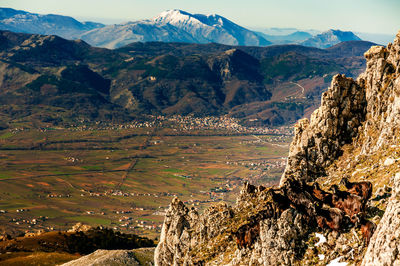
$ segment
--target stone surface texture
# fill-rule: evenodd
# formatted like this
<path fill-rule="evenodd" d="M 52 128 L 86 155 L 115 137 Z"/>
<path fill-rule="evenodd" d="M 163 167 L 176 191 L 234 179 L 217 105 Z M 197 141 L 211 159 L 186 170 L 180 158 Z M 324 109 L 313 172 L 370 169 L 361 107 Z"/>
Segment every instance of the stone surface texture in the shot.
<path fill-rule="evenodd" d="M 400 265 L 400 173 L 397 173 L 394 179 L 394 184 L 393 193 L 390 199 L 384 215 L 375 232 L 368 247 L 362 263 L 362 265 L 378 266 L 381 265 Z"/>
<path fill-rule="evenodd" d="M 105 265 L 112 266 L 131 265 L 133 266 L 140 265 L 135 258 L 132 252 L 127 250 L 97 250 L 95 252 L 64 264 L 62 266 L 101 266 Z"/>

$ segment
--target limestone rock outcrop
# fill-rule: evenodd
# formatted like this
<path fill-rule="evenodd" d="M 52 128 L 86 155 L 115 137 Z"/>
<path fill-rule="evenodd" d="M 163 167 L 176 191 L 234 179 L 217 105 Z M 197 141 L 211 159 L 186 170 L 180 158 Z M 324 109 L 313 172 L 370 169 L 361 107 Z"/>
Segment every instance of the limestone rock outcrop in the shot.
<path fill-rule="evenodd" d="M 131 265 L 133 266 L 140 265 L 136 259 L 132 251 L 124 250 L 97 250 L 95 252 L 72 261 L 63 264 L 63 266 L 101 266 L 105 265 L 114 266 Z"/>
<path fill-rule="evenodd" d="M 249 265 L 262 265 L 268 262 L 268 265 L 294 265 L 298 256 L 301 256 L 301 252 L 305 247 L 305 243 L 302 239 L 306 239 L 310 231 L 310 229 L 306 221 L 302 215 L 293 209 L 288 209 L 282 213 L 282 215 L 277 220 L 273 219 L 265 219 L 260 222 L 260 228 L 259 239 L 254 244 L 253 248 L 241 250 L 238 250 L 232 260 L 232 265 L 240 265 L 244 262 Z"/>
<path fill-rule="evenodd" d="M 384 215 L 376 231 L 371 240 L 363 260 L 362 265 L 374 266 L 387 265 L 400 265 L 400 173 L 395 175 L 394 181 L 393 193 L 390 199 Z"/>
<path fill-rule="evenodd" d="M 198 213 L 194 210 L 189 210 L 178 198 L 174 198 L 165 216 L 164 224 L 163 225 L 159 243 L 155 251 L 155 265 L 182 265 L 186 255 L 191 245 L 190 230 L 192 229 L 198 218 Z"/>
<path fill-rule="evenodd" d="M 285 210 L 278 219 L 272 218 L 259 219 L 259 230 L 253 242 L 246 247 L 238 249 L 234 238 L 234 233 L 238 228 L 254 221 L 259 213 L 263 211 L 261 202 L 265 202 L 267 195 L 266 190 L 246 184 L 241 192 L 236 205 L 231 208 L 224 203 L 219 203 L 208 208 L 200 217 L 194 209 L 188 209 L 177 197 L 173 200 L 167 212 L 159 244 L 156 249 L 155 256 L 155 265 L 204 265 L 224 265 L 228 262 L 232 265 L 241 265 L 245 264 L 256 265 L 266 261 L 271 265 L 289 265 L 294 263 L 305 247 L 303 239 L 307 237 L 310 232 L 310 228 L 303 215 L 293 209 Z"/>
<path fill-rule="evenodd" d="M 331 86 L 327 91 L 322 94 L 321 106 L 312 114 L 310 121 L 305 118 L 299 121 L 295 127 L 295 136 L 290 148 L 288 160 L 288 164 L 281 179 L 281 186 L 287 180 L 288 176 L 293 176 L 296 178 L 310 180 L 325 174 L 324 169 L 342 154 L 340 147 L 347 143 L 352 143 L 352 138 L 356 136 L 358 132 L 358 128 L 365 119 L 366 106 L 365 89 L 357 84 L 354 80 L 343 75 L 337 75 L 333 78 Z"/>
<path fill-rule="evenodd" d="M 200 217 L 194 208 L 188 209 L 178 198 L 174 198 L 166 214 L 164 223 L 161 234 L 160 240 L 155 252 L 155 265 L 185 265 L 193 263 L 189 255 L 191 251 L 200 245 L 206 243 L 222 232 L 226 228 L 222 228 L 224 222 L 232 217 L 232 209 L 228 207 L 225 203 L 215 205 L 207 209 L 204 214 Z"/>
<path fill-rule="evenodd" d="M 367 154 L 378 150 L 387 148 L 392 145 L 398 145 L 398 138 L 400 130 L 400 72 L 399 68 L 400 60 L 400 31 L 392 45 L 390 43 L 387 48 L 376 46 L 371 48 L 365 55 L 367 59 L 367 70 L 359 77 L 358 82 L 366 87 L 366 93 L 368 116 L 368 120 L 365 124 L 363 134 L 365 140 L 362 147 L 362 153 Z"/>
<path fill-rule="evenodd" d="M 281 180 L 280 189 L 290 188 L 292 184 L 302 184 L 295 180 L 308 181 L 317 180 L 326 185 L 338 182 L 342 176 L 364 179 L 373 182 L 376 190 L 392 186 L 394 194 L 388 199 L 377 199 L 368 218 L 379 224 L 371 240 L 362 263 L 366 265 L 400 265 L 400 141 L 400 31 L 394 42 L 387 47 L 373 46 L 365 55 L 367 62 L 367 70 L 356 80 L 338 74 L 333 78 L 331 86 L 322 96 L 321 107 L 314 112 L 309 120 L 305 119 L 300 120 L 295 127 L 295 135 L 290 148 L 287 166 Z M 243 188 L 235 206 L 231 207 L 221 203 L 208 209 L 201 215 L 194 209 L 188 209 L 179 199 L 174 199 L 166 216 L 159 244 L 155 256 L 155 265 L 291 265 L 304 262 L 309 263 L 322 263 L 316 254 L 308 260 L 305 254 L 316 252 L 316 247 L 307 247 L 310 236 L 316 229 L 314 224 L 308 222 L 305 215 L 291 206 L 278 215 L 263 215 L 268 212 L 271 200 L 267 189 L 246 184 Z M 334 239 L 338 239 L 339 232 L 323 249 L 330 260 L 342 256 L 354 263 L 360 263 L 363 255 L 363 249 L 354 227 L 348 238 L 344 235 L 339 236 L 342 242 L 348 239 L 356 239 L 353 243 L 337 245 Z M 240 236 L 243 228 L 247 230 Z"/>
<path fill-rule="evenodd" d="M 287 180 L 288 176 L 310 180 L 326 174 L 325 169 L 342 154 L 341 147 L 345 144 L 351 144 L 357 136 L 359 138 L 363 155 L 387 148 L 392 145 L 397 145 L 396 139 L 399 135 L 400 127 L 400 81 L 399 77 L 400 47 L 400 32 L 393 43 L 386 48 L 382 46 L 373 46 L 365 54 L 367 61 L 366 71 L 360 75 L 356 81 L 341 75 L 337 75 L 333 78 L 331 87 L 322 95 L 321 106 L 312 115 L 310 121 L 306 119 L 300 120 L 295 127 L 295 136 L 290 148 L 287 167 L 281 179 L 281 185 Z"/>

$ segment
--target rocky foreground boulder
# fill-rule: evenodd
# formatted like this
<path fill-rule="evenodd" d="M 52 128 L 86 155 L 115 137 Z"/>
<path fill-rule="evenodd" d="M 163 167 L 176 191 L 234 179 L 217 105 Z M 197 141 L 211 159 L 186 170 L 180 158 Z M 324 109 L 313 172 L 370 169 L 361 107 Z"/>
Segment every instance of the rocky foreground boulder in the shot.
<path fill-rule="evenodd" d="M 400 173 L 395 175 L 393 193 L 390 199 L 384 215 L 382 218 L 367 250 L 363 260 L 362 265 L 398 265 L 400 262 Z"/>
<path fill-rule="evenodd" d="M 91 265 L 89 266 L 111 265 L 109 266 L 116 265 L 134 265 L 132 266 L 140 265 L 134 256 L 133 252 L 125 250 L 97 250 L 95 252 L 85 256 L 73 261 L 63 264 L 63 266 L 86 266 Z"/>
<path fill-rule="evenodd" d="M 246 226 L 251 218 L 258 220 L 256 215 L 264 211 L 263 207 L 268 197 L 265 190 L 261 191 L 255 187 L 247 184 L 243 189 L 236 205 L 232 208 L 223 203 L 218 204 L 209 208 L 200 217 L 195 209 L 188 209 L 177 197 L 173 200 L 167 212 L 159 244 L 155 252 L 155 265 L 200 265 L 208 261 L 213 265 L 225 265 L 229 263 L 236 265 L 240 265 L 244 263 L 251 265 L 258 264 L 267 261 L 272 264 L 293 264 L 299 253 L 292 247 L 304 245 L 301 240 L 311 231 L 304 220 L 303 215 L 293 209 L 286 210 L 279 218 L 259 219 L 259 228 L 257 232 L 260 239 L 247 248 L 238 249 L 233 232 L 242 226 Z"/>
<path fill-rule="evenodd" d="M 129 250 L 98 250 L 88 255 L 82 257 L 78 259 L 63 264 L 63 266 L 105 266 L 103 265 L 112 266 L 119 266 L 128 265 L 132 266 L 141 265 L 153 265 L 152 259 L 147 257 L 152 256 L 155 248 L 139 248 L 141 249 Z"/>
<path fill-rule="evenodd" d="M 313 207 L 309 206 L 303 210 L 295 207 L 292 203 L 281 212 L 270 206 L 282 206 L 270 193 L 271 189 L 252 186 L 248 184 L 244 186 L 235 206 L 231 207 L 223 203 L 211 207 L 200 215 L 195 208 L 188 209 L 177 197 L 173 200 L 166 215 L 159 243 L 155 252 L 155 265 L 268 265 L 325 264 L 334 260 L 366 265 L 400 265 L 399 241 L 400 237 L 400 126 L 400 31 L 394 42 L 386 47 L 375 46 L 365 53 L 368 69 L 355 80 L 338 74 L 334 77 L 330 88 L 322 95 L 321 106 L 312 115 L 310 120 L 302 118 L 295 127 L 295 136 L 291 145 L 287 167 L 282 177 L 280 188 L 272 188 L 285 190 L 293 186 L 294 182 L 317 182 L 325 189 L 334 184 L 338 184 L 343 176 L 355 181 L 365 180 L 372 183 L 374 188 L 373 197 L 368 201 L 365 219 L 371 224 L 378 225 L 367 248 L 363 246 L 359 227 L 353 225 L 351 229 L 346 229 L 335 231 L 319 228 L 309 220 Z M 327 241 L 318 241 L 317 236 L 326 236 Z"/>

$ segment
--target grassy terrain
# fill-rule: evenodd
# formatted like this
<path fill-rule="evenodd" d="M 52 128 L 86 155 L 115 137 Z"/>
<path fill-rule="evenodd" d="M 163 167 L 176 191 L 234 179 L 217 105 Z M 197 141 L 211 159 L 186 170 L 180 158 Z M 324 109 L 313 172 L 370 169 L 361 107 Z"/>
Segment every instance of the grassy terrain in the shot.
<path fill-rule="evenodd" d="M 6 256 L 0 256 L 0 266 L 18 266 L 23 265 L 27 266 L 40 265 L 59 265 L 78 258 L 81 256 L 65 253 L 60 253 L 54 252 L 50 253 L 44 252 L 26 252 L 24 253 L 15 253 L 11 255 L 7 258 Z"/>
<path fill-rule="evenodd" d="M 289 138 L 279 138 L 271 135 L 225 135 L 214 132 L 196 132 L 182 136 L 175 135 L 167 129 L 134 128 L 135 129 L 86 129 L 6 130 L 0 131 L 0 161 L 0 211 L 0 229 L 11 234 L 20 234 L 26 231 L 47 230 L 66 230 L 79 221 L 93 226 L 101 225 L 154 238 L 159 236 L 164 212 L 173 197 L 177 196 L 188 204 L 202 209 L 219 200 L 234 202 L 237 194 L 243 182 L 248 181 L 255 184 L 276 183 L 283 170 L 283 164 L 287 155 Z"/>
<path fill-rule="evenodd" d="M 12 238 L 8 236 L 0 241 L 0 265 L 59 265 L 63 263 L 91 253 L 98 249 L 133 249 L 135 256 L 143 262 L 148 261 L 152 261 L 151 256 L 154 252 L 155 243 L 151 240 L 131 234 L 125 234 L 111 230 L 97 227 L 83 232 L 45 232 L 19 237 Z"/>

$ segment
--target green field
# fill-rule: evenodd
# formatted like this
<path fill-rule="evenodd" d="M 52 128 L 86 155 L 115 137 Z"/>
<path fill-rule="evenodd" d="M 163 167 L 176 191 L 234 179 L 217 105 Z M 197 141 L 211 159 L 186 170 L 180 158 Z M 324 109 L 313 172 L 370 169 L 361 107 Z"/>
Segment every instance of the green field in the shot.
<path fill-rule="evenodd" d="M 0 209 L 6 211 L 0 214 L 1 230 L 18 233 L 40 229 L 51 230 L 64 230 L 79 222 L 95 225 L 102 225 L 155 238 L 159 235 L 164 210 L 175 195 L 190 205 L 203 209 L 216 201 L 223 200 L 233 203 L 242 184 L 247 181 L 256 184 L 276 184 L 283 170 L 290 137 L 279 138 L 267 135 L 227 135 L 197 132 L 191 135 L 174 135 L 167 129 L 140 129 L 85 129 L 79 130 L 67 129 L 37 130 L 33 129 L 14 132 L 6 131 L 0 132 Z"/>

